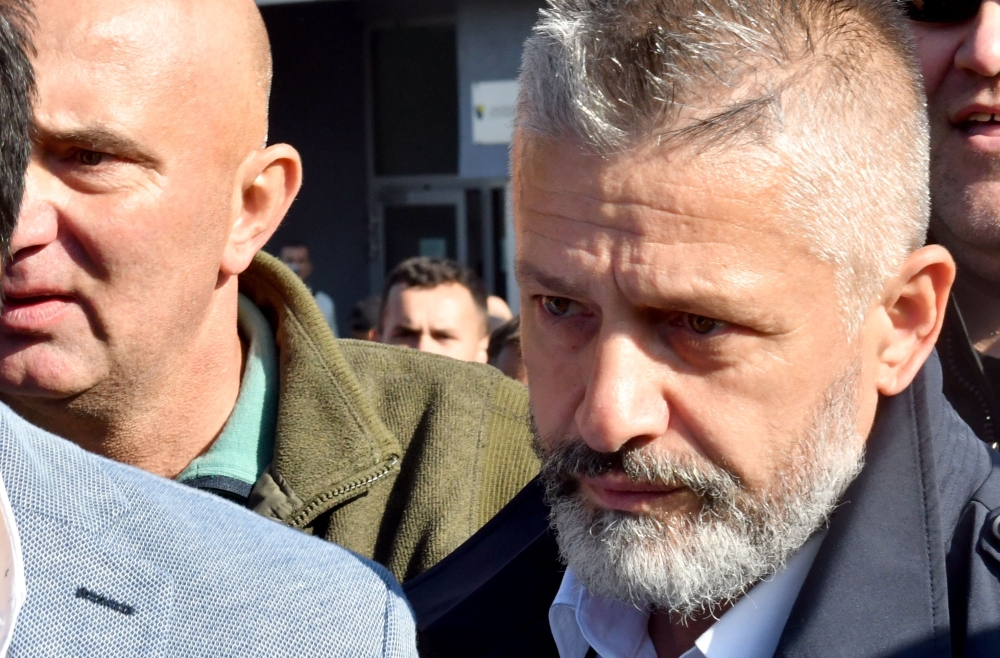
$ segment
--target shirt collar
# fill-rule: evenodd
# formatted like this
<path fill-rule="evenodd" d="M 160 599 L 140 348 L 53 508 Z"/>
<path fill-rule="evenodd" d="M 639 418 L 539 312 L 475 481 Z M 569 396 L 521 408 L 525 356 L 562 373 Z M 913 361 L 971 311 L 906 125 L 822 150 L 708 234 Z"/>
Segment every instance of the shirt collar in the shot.
<path fill-rule="evenodd" d="M 24 565 L 16 522 L 2 478 L 0 478 L 0 657 L 5 656 L 13 634 L 14 624 L 26 597 Z"/>
<path fill-rule="evenodd" d="M 238 328 L 249 344 L 239 393 L 233 410 L 220 434 L 206 453 L 196 458 L 178 477 L 178 481 L 191 484 L 198 480 L 231 479 L 246 485 L 247 493 L 270 463 L 273 453 L 278 404 L 278 359 L 274 333 L 260 309 L 247 297 L 240 293 L 238 301 Z"/>
<path fill-rule="evenodd" d="M 825 535 L 824 530 L 815 535 L 793 555 L 778 573 L 758 583 L 697 639 L 692 650 L 684 654 L 684 658 L 772 658 L 794 603 Z M 561 658 L 583 658 L 592 646 L 602 658 L 655 658 L 655 651 L 648 633 L 649 613 L 628 604 L 590 593 L 568 568 L 549 612 L 550 627 Z"/>

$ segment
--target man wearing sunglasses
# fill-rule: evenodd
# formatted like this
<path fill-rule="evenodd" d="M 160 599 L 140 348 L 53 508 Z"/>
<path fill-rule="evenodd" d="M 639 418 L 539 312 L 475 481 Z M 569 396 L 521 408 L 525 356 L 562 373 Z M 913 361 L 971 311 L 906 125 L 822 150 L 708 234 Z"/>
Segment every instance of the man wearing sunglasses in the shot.
<path fill-rule="evenodd" d="M 914 0 L 906 4 L 925 80 L 931 129 L 931 189 L 932 201 L 931 238 L 950 249 L 959 267 L 938 349 L 942 359 L 946 395 L 974 432 L 996 449 L 1000 444 L 1000 3 L 995 0 Z"/>

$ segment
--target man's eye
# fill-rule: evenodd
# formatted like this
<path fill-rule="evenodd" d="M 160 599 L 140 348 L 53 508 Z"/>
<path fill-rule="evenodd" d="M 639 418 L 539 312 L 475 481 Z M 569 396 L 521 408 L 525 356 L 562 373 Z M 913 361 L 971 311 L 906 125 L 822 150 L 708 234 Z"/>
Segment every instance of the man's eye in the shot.
<path fill-rule="evenodd" d="M 556 317 L 564 317 L 572 310 L 573 302 L 569 299 L 558 297 L 546 297 L 542 298 L 542 304 L 547 312 Z"/>
<path fill-rule="evenodd" d="M 684 322 L 690 330 L 698 334 L 707 335 L 720 328 L 726 324 L 721 321 L 705 316 L 690 314 L 686 314 Z"/>
<path fill-rule="evenodd" d="M 77 152 L 76 157 L 79 163 L 85 166 L 91 167 L 99 165 L 103 162 L 106 157 L 104 153 L 82 149 Z"/>

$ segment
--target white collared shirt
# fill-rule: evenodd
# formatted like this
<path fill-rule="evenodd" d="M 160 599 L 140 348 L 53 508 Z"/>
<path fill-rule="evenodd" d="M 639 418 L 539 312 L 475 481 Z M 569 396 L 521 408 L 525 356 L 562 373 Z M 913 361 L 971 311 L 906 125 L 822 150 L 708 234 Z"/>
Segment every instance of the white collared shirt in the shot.
<path fill-rule="evenodd" d="M 680 658 L 772 658 L 789 615 L 825 535 L 825 530 L 816 534 L 791 557 L 781 571 L 757 584 L 697 639 L 693 647 Z M 657 658 L 648 630 L 649 613 L 626 603 L 591 594 L 568 568 L 549 612 L 550 627 L 561 658 L 584 658 L 591 646 L 601 658 Z"/>
<path fill-rule="evenodd" d="M 26 593 L 24 565 L 15 517 L 1 477 L 0 479 L 0 658 L 6 655 L 13 633 L 15 621 L 25 600 Z"/>

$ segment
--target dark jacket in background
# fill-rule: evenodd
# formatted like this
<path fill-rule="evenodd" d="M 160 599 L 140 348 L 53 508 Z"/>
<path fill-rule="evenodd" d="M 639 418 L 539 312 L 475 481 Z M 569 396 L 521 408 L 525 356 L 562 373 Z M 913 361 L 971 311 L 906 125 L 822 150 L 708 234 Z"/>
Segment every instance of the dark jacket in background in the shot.
<path fill-rule="evenodd" d="M 937 349 L 941 359 L 944 378 L 944 393 L 961 417 L 980 438 L 995 449 L 1000 449 L 1000 428 L 996 424 L 1000 418 L 1000 398 L 996 395 L 1000 385 L 1000 379 L 994 369 L 985 367 L 993 361 L 979 354 L 971 343 L 963 317 L 953 295 L 949 299 L 942 332 L 937 343 Z"/>
<path fill-rule="evenodd" d="M 338 544 L 387 566 L 400 581 L 418 575 L 456 548 L 498 512 L 538 471 L 538 461 L 532 450 L 527 390 L 492 367 L 370 342 L 335 339 L 309 291 L 296 276 L 276 259 L 262 253 L 239 279 L 240 291 L 257 305 L 274 329 L 279 355 L 279 403 L 273 462 L 253 488 L 249 504 L 255 511 Z"/>
<path fill-rule="evenodd" d="M 774 656 L 781 657 L 913 658 L 956 656 L 987 658 L 1000 657 L 1000 454 L 988 449 L 965 425 L 943 396 L 940 363 L 933 356 L 906 392 L 882 400 L 867 445 L 866 465 L 830 519 L 829 530 L 794 606 Z M 557 656 L 546 617 L 563 575 L 555 540 L 549 530 L 541 486 L 533 481 L 498 516 L 448 558 L 404 587 L 417 615 L 422 656 Z"/>

